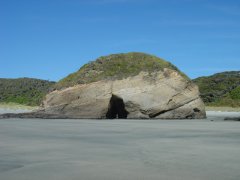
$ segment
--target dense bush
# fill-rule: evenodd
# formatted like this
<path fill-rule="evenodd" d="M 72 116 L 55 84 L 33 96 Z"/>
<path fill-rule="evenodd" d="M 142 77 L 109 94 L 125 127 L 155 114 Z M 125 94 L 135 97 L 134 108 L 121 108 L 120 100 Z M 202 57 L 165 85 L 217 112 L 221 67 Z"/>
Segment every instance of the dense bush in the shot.
<path fill-rule="evenodd" d="M 240 86 L 236 88 L 230 92 L 230 97 L 235 100 L 240 100 Z"/>
<path fill-rule="evenodd" d="M 240 71 L 233 71 L 229 72 L 226 72 L 220 73 L 207 77 L 201 77 L 194 80 L 193 80 L 199 87 L 200 92 L 203 100 L 207 105 L 216 106 L 226 106 L 239 107 L 240 105 Z"/>
<path fill-rule="evenodd" d="M 35 106 L 40 105 L 43 98 L 50 89 L 54 83 L 54 82 L 47 81 L 43 80 L 29 78 L 9 79 L 4 79 L 0 78 L 0 102 L 9 103 L 7 102 L 12 102 L 26 105 Z"/>

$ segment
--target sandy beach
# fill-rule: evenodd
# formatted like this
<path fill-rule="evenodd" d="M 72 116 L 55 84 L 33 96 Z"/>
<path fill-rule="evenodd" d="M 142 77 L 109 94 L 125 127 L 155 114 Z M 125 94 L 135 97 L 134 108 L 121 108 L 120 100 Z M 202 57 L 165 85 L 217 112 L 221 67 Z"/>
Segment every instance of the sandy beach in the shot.
<path fill-rule="evenodd" d="M 202 120 L 63 120 L 19 119 L 4 119 L 0 120 L 0 179 L 7 180 L 40 180 L 44 179 L 59 180 L 77 180 L 81 179 L 86 180 L 91 180 L 95 179 L 100 180 L 160 180 L 158 179 L 167 180 L 208 180 L 212 179 L 223 180 L 238 180 L 240 176 L 239 168 L 240 162 L 239 150 L 240 148 L 240 123 L 233 121 L 223 121 L 225 115 L 230 116 L 239 116 L 239 113 L 225 112 L 208 112 L 208 119 Z"/>
<path fill-rule="evenodd" d="M 34 107 L 22 105 L 13 103 L 6 103 L 4 104 L 0 104 L 0 114 L 9 113 L 19 113 L 30 112 L 37 109 L 39 107 Z"/>

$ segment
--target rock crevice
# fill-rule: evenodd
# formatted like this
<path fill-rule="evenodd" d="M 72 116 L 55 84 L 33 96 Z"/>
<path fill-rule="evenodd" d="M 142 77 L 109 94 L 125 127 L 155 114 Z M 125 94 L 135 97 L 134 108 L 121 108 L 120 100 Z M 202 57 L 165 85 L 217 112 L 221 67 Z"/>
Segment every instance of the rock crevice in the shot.
<path fill-rule="evenodd" d="M 128 114 L 128 112 L 125 108 L 125 103 L 124 105 L 123 99 L 113 94 L 110 100 L 107 113 L 106 114 L 106 118 L 109 119 L 113 119 L 117 118 L 122 119 L 126 119 Z"/>

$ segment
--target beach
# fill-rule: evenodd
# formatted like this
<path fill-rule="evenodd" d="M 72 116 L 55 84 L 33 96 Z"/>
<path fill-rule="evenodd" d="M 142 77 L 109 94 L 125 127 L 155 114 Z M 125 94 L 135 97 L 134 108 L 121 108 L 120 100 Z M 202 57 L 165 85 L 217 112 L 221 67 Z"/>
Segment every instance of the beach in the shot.
<path fill-rule="evenodd" d="M 0 114 L 9 113 L 21 113 L 30 112 L 39 108 L 40 107 L 35 107 L 23 105 L 14 103 L 0 103 Z"/>
<path fill-rule="evenodd" d="M 95 179 L 102 180 L 157 180 L 161 179 L 178 180 L 208 180 L 212 179 L 223 180 L 238 180 L 240 176 L 239 166 L 240 162 L 239 150 L 240 148 L 240 123 L 233 121 L 224 121 L 224 116 L 240 116 L 239 112 L 212 112 L 207 113 L 209 119 L 199 120 L 68 120 L 16 119 L 4 119 L 0 120 L 0 179 L 7 180 L 40 180 L 44 179 L 59 180 L 80 180 L 78 179 L 89 180 Z"/>

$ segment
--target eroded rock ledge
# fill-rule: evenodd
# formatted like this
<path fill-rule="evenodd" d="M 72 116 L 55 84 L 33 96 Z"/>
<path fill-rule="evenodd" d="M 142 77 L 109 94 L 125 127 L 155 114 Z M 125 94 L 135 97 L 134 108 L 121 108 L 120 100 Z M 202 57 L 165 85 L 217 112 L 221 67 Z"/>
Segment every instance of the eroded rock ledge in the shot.
<path fill-rule="evenodd" d="M 188 118 L 193 119 L 201 119 L 206 117 L 205 108 L 203 103 L 199 95 L 198 87 L 191 82 L 182 77 L 177 71 L 165 68 L 164 70 L 152 73 L 142 72 L 139 75 L 120 80 L 107 80 L 86 84 L 79 85 L 62 90 L 56 90 L 47 95 L 45 100 L 43 103 L 43 109 L 32 113 L 10 114 L 1 115 L 2 118 L 12 117 L 27 118 L 71 118 L 94 119 L 110 119 L 114 118 L 143 119 L 149 119 L 153 118 L 158 119 L 184 119 Z"/>

